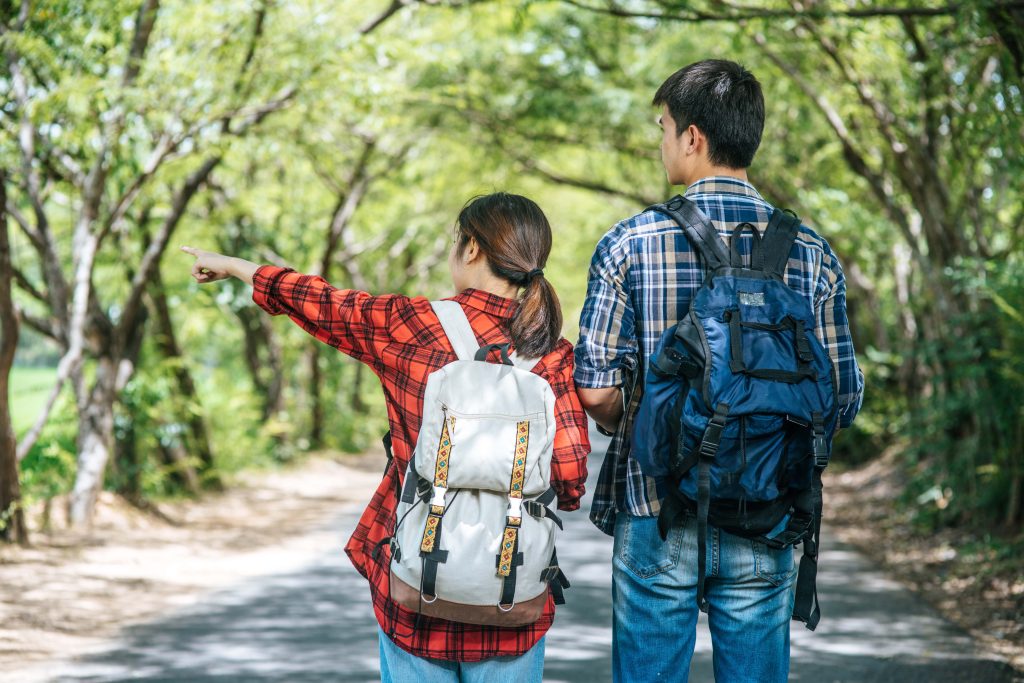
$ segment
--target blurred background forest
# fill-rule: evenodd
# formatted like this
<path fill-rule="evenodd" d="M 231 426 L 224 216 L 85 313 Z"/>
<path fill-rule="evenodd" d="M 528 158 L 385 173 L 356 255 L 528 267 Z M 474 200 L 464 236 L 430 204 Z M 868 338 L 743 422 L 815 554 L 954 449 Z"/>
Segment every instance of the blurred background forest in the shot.
<path fill-rule="evenodd" d="M 446 260 L 455 215 L 469 197 L 501 188 L 535 197 L 551 218 L 557 244 L 546 271 L 562 298 L 568 338 L 575 339 L 589 260 L 597 240 L 615 222 L 675 193 L 665 182 L 651 97 L 665 77 L 687 63 L 711 56 L 738 60 L 756 72 L 766 92 L 768 125 L 750 179 L 772 203 L 793 209 L 830 241 L 845 265 L 854 337 L 867 378 L 866 405 L 854 429 L 841 435 L 834 461 L 841 468 L 861 465 L 884 454 L 907 476 L 900 502 L 922 535 L 949 526 L 975 530 L 999 558 L 1020 560 L 1024 479 L 1024 2 L 1000 0 L 938 2 L 803 0 L 739 3 L 726 0 L 393 0 L 226 0 L 199 3 L 176 0 L 1 0 L 0 19 L 0 534 L 10 542 L 47 527 L 86 526 L 102 489 L 142 507 L 228 485 L 240 470 L 274 465 L 318 448 L 359 452 L 386 429 L 381 392 L 371 372 L 258 310 L 239 283 L 199 287 L 188 278 L 191 259 L 175 250 L 182 243 L 319 273 L 342 287 L 448 296 Z"/>

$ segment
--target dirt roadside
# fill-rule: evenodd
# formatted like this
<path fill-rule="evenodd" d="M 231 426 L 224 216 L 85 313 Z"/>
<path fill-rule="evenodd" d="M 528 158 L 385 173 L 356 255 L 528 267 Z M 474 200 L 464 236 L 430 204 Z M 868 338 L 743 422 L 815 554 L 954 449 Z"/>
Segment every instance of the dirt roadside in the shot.
<path fill-rule="evenodd" d="M 970 633 L 979 644 L 1011 663 L 1024 681 L 1024 575 L 1020 572 L 1021 559 L 1000 562 L 970 550 L 969 546 L 979 540 L 964 530 L 945 529 L 928 536 L 913 532 L 910 512 L 897 512 L 896 500 L 905 488 L 906 482 L 896 462 L 896 452 L 890 451 L 857 470 L 828 475 L 824 483 L 826 512 L 829 525 L 844 541 L 856 547 L 894 578 L 922 597 L 948 619 Z"/>
<path fill-rule="evenodd" d="M 384 454 L 372 452 L 358 457 L 320 455 L 286 469 L 247 475 L 227 492 L 198 500 L 160 506 L 162 511 L 180 524 L 174 526 L 126 505 L 113 495 L 102 496 L 93 530 L 87 535 L 35 533 L 32 548 L 0 548 L 0 671 L 4 680 L 17 680 L 17 669 L 55 658 L 68 658 L 97 650 L 121 629 L 197 603 L 210 591 L 247 577 L 291 570 L 330 551 L 341 555 L 345 540 L 326 530 L 325 523 L 343 509 L 360 509 L 369 499 L 380 478 Z"/>

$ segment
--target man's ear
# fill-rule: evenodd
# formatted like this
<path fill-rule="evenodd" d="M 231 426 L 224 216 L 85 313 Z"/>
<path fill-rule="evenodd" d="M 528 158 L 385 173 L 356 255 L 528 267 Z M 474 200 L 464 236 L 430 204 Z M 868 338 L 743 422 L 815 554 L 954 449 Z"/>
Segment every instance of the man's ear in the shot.
<path fill-rule="evenodd" d="M 684 149 L 687 154 L 695 154 L 700 155 L 706 147 L 706 139 L 700 129 L 691 123 L 686 130 L 690 135 L 689 141 Z"/>

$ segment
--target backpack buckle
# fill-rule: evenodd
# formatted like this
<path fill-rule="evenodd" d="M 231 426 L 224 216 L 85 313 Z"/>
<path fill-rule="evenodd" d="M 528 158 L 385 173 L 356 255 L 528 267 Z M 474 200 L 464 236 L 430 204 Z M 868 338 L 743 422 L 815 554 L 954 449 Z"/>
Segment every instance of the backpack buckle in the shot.
<path fill-rule="evenodd" d="M 827 441 L 823 435 L 816 435 L 813 440 L 812 451 L 814 458 L 815 468 L 824 469 L 828 464 L 829 459 Z"/>
<path fill-rule="evenodd" d="M 716 408 L 713 416 L 709 422 L 700 445 L 699 450 L 700 455 L 709 458 L 714 458 L 719 450 L 720 440 L 726 424 L 726 419 L 730 408 L 728 404 L 723 403 L 719 403 Z"/>
<path fill-rule="evenodd" d="M 508 523 L 517 525 L 521 522 L 522 516 L 523 498 L 515 497 L 510 496 L 508 500 L 507 518 Z"/>

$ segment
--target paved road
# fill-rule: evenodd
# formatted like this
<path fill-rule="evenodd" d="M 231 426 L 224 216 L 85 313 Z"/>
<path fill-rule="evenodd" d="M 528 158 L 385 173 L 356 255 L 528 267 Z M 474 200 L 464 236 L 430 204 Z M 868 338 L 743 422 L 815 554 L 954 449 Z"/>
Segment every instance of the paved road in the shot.
<path fill-rule="evenodd" d="M 60 666 L 49 680 L 75 683 L 129 681 L 180 683 L 246 683 L 357 682 L 378 680 L 376 630 L 365 583 L 348 564 L 340 549 L 334 549 L 298 573 L 263 577 L 211 595 L 201 609 L 178 613 L 165 619 L 128 630 L 109 651 Z M 814 634 L 794 623 L 792 681 L 823 683 L 858 682 L 891 683 L 1009 683 L 1014 677 L 1005 665 L 979 655 L 968 637 L 903 588 L 869 566 L 864 557 L 826 536 L 819 576 L 823 620 Z M 545 680 L 554 683 L 600 683 L 610 680 L 610 539 L 597 532 L 582 513 L 567 516 L 565 536 L 574 540 L 560 545 L 559 556 L 574 585 L 548 637 Z M 701 628 L 690 681 L 712 681 L 710 644 L 705 623 Z M 346 539 L 356 520 L 356 511 L 348 510 L 329 523 Z M 600 459 L 593 457 L 591 484 L 595 481 Z M 595 450 L 601 450 L 606 442 L 595 440 Z"/>

